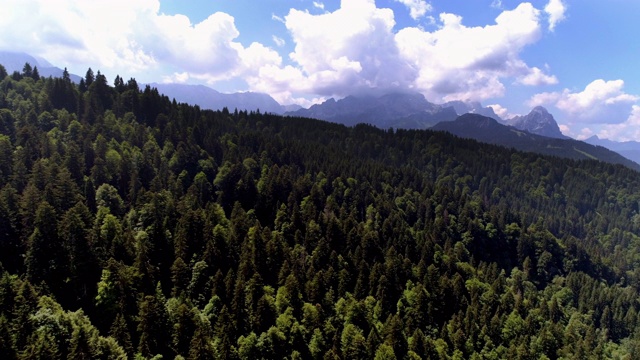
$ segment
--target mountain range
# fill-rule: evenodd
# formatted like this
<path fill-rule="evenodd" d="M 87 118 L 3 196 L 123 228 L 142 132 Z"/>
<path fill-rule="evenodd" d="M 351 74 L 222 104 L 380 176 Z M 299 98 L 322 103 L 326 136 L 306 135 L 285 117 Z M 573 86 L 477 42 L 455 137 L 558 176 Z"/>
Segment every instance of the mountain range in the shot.
<path fill-rule="evenodd" d="M 367 123 L 380 128 L 425 129 L 431 128 L 450 132 L 459 136 L 527 151 L 578 159 L 593 158 L 609 162 L 620 163 L 636 169 L 640 160 L 640 142 L 619 142 L 593 137 L 583 142 L 574 140 L 562 134 L 554 117 L 544 107 L 536 107 L 529 114 L 504 120 L 499 117 L 491 107 L 484 107 L 478 102 L 453 101 L 442 104 L 431 103 L 420 93 L 393 93 L 380 96 L 350 96 L 337 100 L 332 98 L 306 109 L 296 105 L 281 105 L 268 94 L 251 92 L 223 93 L 203 85 L 151 83 L 161 93 L 177 101 L 200 106 L 201 108 L 217 110 L 221 109 L 258 111 L 293 116 L 319 119 L 351 126 L 361 123 Z M 25 53 L 0 51 L 0 62 L 9 73 L 22 71 L 25 62 L 37 67 L 41 76 L 62 77 L 63 70 L 42 59 Z M 82 77 L 70 73 L 71 80 L 78 83 Z"/>
<path fill-rule="evenodd" d="M 197 105 L 204 109 L 220 110 L 225 107 L 232 111 L 235 109 L 266 112 L 281 114 L 287 111 L 299 110 L 300 106 L 282 106 L 269 95 L 263 93 L 247 92 L 240 92 L 228 94 L 219 92 L 211 88 L 201 85 L 151 83 L 150 86 L 157 88 L 159 92 L 177 101 Z M 15 71 L 22 72 L 25 63 L 36 66 L 40 75 L 46 77 L 62 77 L 63 69 L 54 66 L 44 59 L 35 57 L 25 53 L 16 52 L 0 51 L 0 62 L 10 75 Z M 76 83 L 80 82 L 81 76 L 74 74 L 70 74 L 71 80 Z"/>
<path fill-rule="evenodd" d="M 562 134 L 554 117 L 543 107 L 535 107 L 529 114 L 505 120 L 501 119 L 490 107 L 484 107 L 479 103 L 455 101 L 439 105 L 427 101 L 423 95 L 415 93 L 395 93 L 377 97 L 369 96 L 349 96 L 341 100 L 330 99 L 320 104 L 314 105 L 309 108 L 286 113 L 286 115 L 312 118 L 339 123 L 350 126 L 360 123 L 367 123 L 380 128 L 427 129 L 446 131 L 458 136 L 535 153 L 575 159 L 596 159 L 607 162 L 621 164 L 640 171 L 639 159 L 640 145 L 633 162 L 612 150 L 616 143 L 610 141 L 605 144 L 590 144 L 572 139 Z M 632 155 L 632 150 L 626 153 Z"/>
<path fill-rule="evenodd" d="M 430 102 L 420 93 L 392 93 L 379 96 L 349 96 L 339 100 L 331 98 L 320 104 L 313 105 L 309 108 L 286 113 L 286 115 L 312 118 L 339 123 L 350 126 L 360 123 L 367 123 L 382 128 L 427 129 L 443 121 L 452 121 L 462 114 L 470 112 L 474 112 L 500 119 L 491 108 L 484 108 L 478 103 L 467 103 L 460 101 L 451 102 L 439 105 Z"/>

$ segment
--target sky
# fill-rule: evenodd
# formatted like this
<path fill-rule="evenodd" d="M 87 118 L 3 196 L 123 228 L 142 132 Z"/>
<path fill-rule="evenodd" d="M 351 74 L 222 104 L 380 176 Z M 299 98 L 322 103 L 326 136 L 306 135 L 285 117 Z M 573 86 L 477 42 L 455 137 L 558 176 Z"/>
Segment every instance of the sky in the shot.
<path fill-rule="evenodd" d="M 504 118 L 527 113 L 535 106 L 544 106 L 552 113 L 565 134 L 581 140 L 593 135 L 619 141 L 640 140 L 640 43 L 633 38 L 640 32 L 640 23 L 635 18 L 640 12 L 640 0 L 533 0 L 529 1 L 495 0 L 73 0 L 0 0 L 0 50 L 23 52 L 44 58 L 55 65 L 82 76 L 89 67 L 106 75 L 111 81 L 117 75 L 143 83 L 160 82 L 203 84 L 223 92 L 252 91 L 268 93 L 282 104 L 312 105 L 332 97 L 405 91 L 420 92 L 431 102 L 442 103 L 451 100 L 470 100 L 491 106 Z"/>

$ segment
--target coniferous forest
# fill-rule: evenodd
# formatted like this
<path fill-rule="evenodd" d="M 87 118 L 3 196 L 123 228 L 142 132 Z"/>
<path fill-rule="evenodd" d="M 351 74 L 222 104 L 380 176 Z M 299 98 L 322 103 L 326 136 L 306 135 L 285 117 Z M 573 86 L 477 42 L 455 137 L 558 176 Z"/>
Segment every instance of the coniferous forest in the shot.
<path fill-rule="evenodd" d="M 314 120 L 227 109 L 212 111 L 173 101 L 149 86 L 141 90 L 135 80 L 116 77 L 111 86 L 103 74 L 89 70 L 79 84 L 72 83 L 67 72 L 62 78 L 44 78 L 26 64 L 23 71 L 9 74 L 0 66 L 0 359 L 10 359 L 629 359 L 640 352 L 640 174 L 620 165 L 546 157 L 457 138 L 446 133 L 412 130 L 382 130 L 364 124 L 351 127 Z"/>

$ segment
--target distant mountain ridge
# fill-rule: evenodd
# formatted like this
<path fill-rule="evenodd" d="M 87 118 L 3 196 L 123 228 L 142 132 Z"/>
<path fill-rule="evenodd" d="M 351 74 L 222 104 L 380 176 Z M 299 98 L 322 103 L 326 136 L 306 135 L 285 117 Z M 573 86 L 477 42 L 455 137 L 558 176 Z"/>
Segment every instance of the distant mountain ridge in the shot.
<path fill-rule="evenodd" d="M 22 72 L 25 63 L 29 63 L 33 67 L 37 67 L 40 76 L 47 77 L 62 77 L 64 70 L 54 66 L 44 59 L 35 57 L 25 53 L 18 52 L 0 51 L 0 62 L 5 68 L 10 75 L 15 71 Z M 74 74 L 70 74 L 70 79 L 77 84 L 81 80 L 80 76 Z"/>
<path fill-rule="evenodd" d="M 268 94 L 249 92 L 241 92 L 230 94 L 221 93 L 211 88 L 201 85 L 171 84 L 151 83 L 150 86 L 157 88 L 159 92 L 177 101 L 199 106 L 208 109 L 219 110 L 226 107 L 231 111 L 235 109 L 266 112 L 282 114 L 287 111 L 299 110 L 300 106 L 294 105 L 282 106 Z M 33 67 L 37 67 L 40 75 L 44 77 L 62 77 L 63 69 L 54 66 L 46 60 L 21 52 L 0 51 L 0 62 L 10 75 L 15 71 L 22 72 L 25 63 L 29 63 Z M 70 78 L 74 83 L 79 83 L 82 77 L 71 73 Z"/>
<path fill-rule="evenodd" d="M 602 139 L 595 135 L 583 141 L 585 142 L 594 145 L 605 147 L 622 155 L 640 164 L 640 142 L 632 141 L 618 142 L 606 139 Z"/>
<path fill-rule="evenodd" d="M 624 164 L 637 170 L 636 166 L 640 163 L 640 141 L 619 142 L 593 137 L 581 142 L 573 140 L 562 134 L 553 116 L 544 107 L 536 107 L 529 114 L 504 121 L 494 111 L 492 107 L 484 107 L 478 102 L 451 101 L 443 104 L 435 104 L 428 101 L 421 93 L 393 93 L 380 96 L 351 96 L 338 100 L 331 98 L 323 103 L 314 105 L 307 109 L 296 105 L 281 105 L 267 93 L 243 92 L 225 94 L 203 85 L 150 83 L 161 93 L 180 102 L 188 103 L 208 109 L 219 110 L 225 107 L 231 111 L 235 109 L 265 112 L 313 118 L 339 123 L 351 126 L 361 123 L 366 123 L 382 128 L 426 129 L 445 130 L 460 136 L 472 138 L 480 141 L 512 147 L 522 150 L 573 158 L 596 158 L 605 161 Z M 37 67 L 39 74 L 44 77 L 61 77 L 64 70 L 53 65 L 46 60 L 22 52 L 0 51 L 0 62 L 10 75 L 15 71 L 22 72 L 25 62 Z M 572 148 L 549 143 L 546 150 L 540 147 L 541 140 L 537 138 L 536 145 L 526 141 L 536 135 L 547 139 L 570 140 L 579 144 Z M 469 118 L 465 116 L 459 124 L 459 116 L 466 114 L 486 117 L 499 122 L 477 121 L 468 123 Z M 70 73 L 71 80 L 78 83 L 83 77 Z M 583 148 L 582 144 L 597 145 L 597 152 L 591 148 Z M 562 154 L 559 149 L 563 149 L 568 153 Z M 500 123 L 506 123 L 512 127 L 506 127 Z M 518 134 L 516 140 L 512 134 Z"/>
<path fill-rule="evenodd" d="M 223 93 L 203 85 L 193 85 L 170 83 L 151 83 L 150 86 L 157 88 L 159 92 L 171 98 L 175 98 L 179 102 L 188 103 L 193 105 L 197 105 L 203 108 L 215 110 L 220 110 L 225 107 L 231 111 L 235 109 L 243 110 L 267 112 L 271 113 L 282 114 L 287 110 L 287 107 L 280 104 L 268 94 L 251 92 L 240 92 L 228 94 Z"/>
<path fill-rule="evenodd" d="M 312 118 L 334 122 L 350 126 L 360 123 L 367 123 L 382 128 L 394 127 L 395 128 L 426 129 L 442 121 L 452 121 L 458 116 L 453 108 L 432 103 L 426 100 L 422 94 L 416 93 L 391 93 L 380 96 L 349 96 L 336 101 L 332 98 L 320 104 L 314 105 L 307 109 L 302 109 L 292 112 L 287 112 L 286 115 Z"/>
<path fill-rule="evenodd" d="M 448 132 L 463 138 L 470 138 L 483 142 L 512 148 L 523 151 L 579 160 L 593 159 L 626 166 L 640 172 L 640 165 L 613 151 L 601 146 L 597 146 L 569 138 L 552 138 L 527 132 L 508 125 L 504 125 L 491 118 L 476 114 L 465 114 L 450 122 L 442 122 L 431 128 L 432 130 Z"/>

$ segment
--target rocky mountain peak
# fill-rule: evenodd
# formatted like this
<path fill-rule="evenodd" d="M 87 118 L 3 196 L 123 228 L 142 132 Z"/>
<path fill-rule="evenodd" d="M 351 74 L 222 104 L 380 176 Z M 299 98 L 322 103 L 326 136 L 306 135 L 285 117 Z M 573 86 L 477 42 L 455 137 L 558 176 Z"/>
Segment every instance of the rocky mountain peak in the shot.
<path fill-rule="evenodd" d="M 545 107 L 541 106 L 537 106 L 532 109 L 531 113 L 537 113 L 545 115 L 550 113 L 548 111 Z"/>
<path fill-rule="evenodd" d="M 558 125 L 552 114 L 549 113 L 547 109 L 541 106 L 536 106 L 530 113 L 524 116 L 519 116 L 512 118 L 508 123 L 518 129 L 526 131 L 530 133 L 555 138 L 567 138 L 560 130 Z"/>

